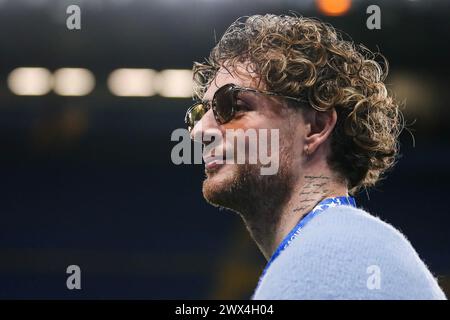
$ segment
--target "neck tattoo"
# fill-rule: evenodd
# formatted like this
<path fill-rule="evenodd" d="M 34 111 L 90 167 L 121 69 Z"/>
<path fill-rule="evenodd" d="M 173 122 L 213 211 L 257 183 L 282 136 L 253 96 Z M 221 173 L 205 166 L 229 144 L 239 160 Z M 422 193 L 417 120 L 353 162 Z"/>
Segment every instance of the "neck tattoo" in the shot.
<path fill-rule="evenodd" d="M 319 200 L 330 191 L 327 187 L 330 180 L 330 177 L 322 175 L 318 176 L 312 175 L 307 175 L 303 178 L 305 178 L 305 184 L 302 188 L 301 192 L 299 193 L 300 199 L 299 205 L 293 209 L 293 212 L 297 212 L 306 210 L 306 209 L 310 208 Z"/>

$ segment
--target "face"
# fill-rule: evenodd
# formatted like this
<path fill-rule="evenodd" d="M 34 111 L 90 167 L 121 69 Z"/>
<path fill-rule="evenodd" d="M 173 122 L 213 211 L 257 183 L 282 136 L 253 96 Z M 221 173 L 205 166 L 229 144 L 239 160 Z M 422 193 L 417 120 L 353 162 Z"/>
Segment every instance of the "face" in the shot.
<path fill-rule="evenodd" d="M 300 139 L 295 139 L 301 132 L 302 115 L 299 111 L 287 106 L 287 102 L 279 97 L 270 96 L 259 93 L 242 91 L 237 95 L 237 104 L 239 108 L 232 120 L 220 125 L 215 119 L 212 109 L 208 110 L 198 123 L 194 127 L 191 133 L 192 137 L 202 137 L 218 132 L 222 137 L 212 150 L 205 149 L 204 155 L 206 178 L 203 184 L 203 194 L 206 200 L 212 204 L 234 210 L 240 213 L 257 211 L 257 206 L 274 207 L 280 204 L 288 195 L 290 189 L 298 174 L 302 147 Z M 265 134 L 269 143 L 267 147 L 271 159 L 278 159 L 278 169 L 275 174 L 265 175 L 261 174 L 262 163 L 258 160 L 256 164 L 250 164 L 247 160 L 244 164 L 228 163 L 219 164 L 210 160 L 220 149 L 225 158 L 230 159 L 230 154 L 236 161 L 237 150 L 234 139 L 227 139 L 230 135 L 230 130 L 238 130 L 255 129 L 258 142 L 261 134 Z M 264 85 L 258 85 L 258 79 L 248 74 L 243 76 L 246 65 L 239 65 L 234 69 L 220 69 L 203 97 L 203 101 L 211 101 L 218 89 L 227 84 L 234 84 L 241 87 L 265 90 Z M 266 134 L 277 128 L 279 136 L 278 149 L 271 142 L 271 137 Z M 245 140 L 245 159 L 248 160 L 250 150 L 248 146 L 249 141 L 248 136 Z M 205 145 L 211 143 L 204 140 Z M 266 128 L 268 131 L 259 131 Z"/>

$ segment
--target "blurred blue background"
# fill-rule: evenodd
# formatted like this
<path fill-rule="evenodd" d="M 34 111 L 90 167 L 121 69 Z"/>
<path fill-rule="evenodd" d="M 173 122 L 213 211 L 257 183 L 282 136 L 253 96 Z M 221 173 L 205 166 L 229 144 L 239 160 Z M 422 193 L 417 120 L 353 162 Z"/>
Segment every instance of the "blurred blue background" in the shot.
<path fill-rule="evenodd" d="M 372 50 L 380 50 L 390 61 L 389 88 L 406 103 L 405 114 L 414 136 L 404 131 L 401 138 L 401 158 L 396 167 L 378 187 L 356 196 L 358 204 L 404 232 L 446 291 L 450 294 L 450 218 L 448 206 L 450 114 L 449 101 L 450 5 L 448 1 L 348 1 L 349 7 L 338 13 L 327 11 L 327 1 L 258 0 L 98 0 L 94 1 L 0 0 L 0 298 L 150 298 L 154 299 L 249 298 L 265 263 L 238 215 L 211 207 L 202 199 L 201 186 L 204 175 L 202 165 L 173 165 L 169 154 L 175 143 L 169 140 L 173 130 L 182 127 L 185 110 L 191 104 L 189 74 L 193 61 L 202 61 L 228 25 L 240 16 L 267 13 L 286 14 L 291 10 L 305 16 L 313 16 L 329 22 Z M 82 272 L 82 290 L 67 290 L 66 285 L 66 267 L 72 264 L 80 265 Z M 366 7 L 376 3 L 381 9 L 381 30 L 368 30 Z M 68 30 L 66 9 L 73 3 L 81 8 L 81 30 Z"/>

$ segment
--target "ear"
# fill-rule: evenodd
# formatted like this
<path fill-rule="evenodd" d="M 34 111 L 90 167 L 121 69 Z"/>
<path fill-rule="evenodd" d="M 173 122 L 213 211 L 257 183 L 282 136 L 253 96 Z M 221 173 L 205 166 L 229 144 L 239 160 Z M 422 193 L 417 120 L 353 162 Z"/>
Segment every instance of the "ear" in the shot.
<path fill-rule="evenodd" d="M 305 138 L 304 149 L 307 154 L 313 154 L 328 138 L 331 134 L 336 124 L 337 119 L 337 115 L 336 111 L 333 107 L 332 109 L 325 111 L 320 111 L 312 110 L 305 118 L 306 129 Z"/>

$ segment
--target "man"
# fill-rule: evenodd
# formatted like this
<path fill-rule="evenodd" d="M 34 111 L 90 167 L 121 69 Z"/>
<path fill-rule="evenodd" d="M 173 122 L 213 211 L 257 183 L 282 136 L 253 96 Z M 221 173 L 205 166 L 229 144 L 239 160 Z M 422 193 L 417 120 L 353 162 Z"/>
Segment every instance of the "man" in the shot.
<path fill-rule="evenodd" d="M 208 146 L 214 142 L 216 146 L 204 153 L 206 179 L 203 184 L 203 196 L 212 204 L 239 212 L 260 250 L 269 261 L 253 295 L 253 299 L 446 299 L 434 278 L 405 237 L 390 225 L 357 208 L 352 195 L 362 188 L 373 186 L 394 163 L 397 153 L 398 136 L 402 128 L 402 118 L 397 104 L 387 91 L 383 82 L 387 72 L 369 51 L 345 40 L 330 26 L 313 19 L 291 16 L 263 15 L 238 20 L 231 25 L 214 48 L 205 63 L 194 63 L 195 96 L 201 101 L 188 110 L 186 118 L 192 137 Z M 230 131 L 238 129 L 268 130 L 279 135 L 279 148 L 269 145 L 270 153 L 277 156 L 278 169 L 275 174 L 261 175 L 262 162 L 241 164 L 228 162 L 237 151 L 226 152 L 235 144 L 226 139 Z M 220 132 L 224 138 L 217 140 L 206 138 Z"/>

